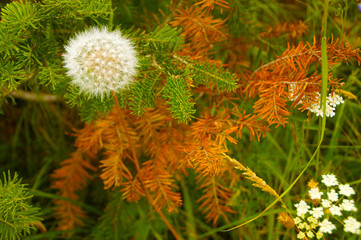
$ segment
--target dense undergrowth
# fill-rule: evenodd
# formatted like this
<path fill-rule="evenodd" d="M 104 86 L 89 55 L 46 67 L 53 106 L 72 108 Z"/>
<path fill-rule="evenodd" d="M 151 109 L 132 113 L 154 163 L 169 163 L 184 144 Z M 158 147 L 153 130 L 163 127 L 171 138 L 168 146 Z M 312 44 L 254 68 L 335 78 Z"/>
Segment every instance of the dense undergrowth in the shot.
<path fill-rule="evenodd" d="M 350 0 L 314 1 L 264 0 L 207 0 L 171 1 L 36 0 L 1 2 L 0 46 L 0 169 L 3 173 L 0 184 L 0 239 L 319 239 L 360 239 L 360 224 L 361 142 L 361 82 L 359 41 L 361 13 L 358 1 Z"/>

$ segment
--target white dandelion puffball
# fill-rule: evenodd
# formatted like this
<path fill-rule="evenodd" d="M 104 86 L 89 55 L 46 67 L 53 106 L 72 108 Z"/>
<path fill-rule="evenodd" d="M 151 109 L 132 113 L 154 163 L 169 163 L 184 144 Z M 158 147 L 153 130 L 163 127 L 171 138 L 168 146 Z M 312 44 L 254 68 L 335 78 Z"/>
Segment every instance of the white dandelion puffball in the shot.
<path fill-rule="evenodd" d="M 137 58 L 135 49 L 130 40 L 126 38 L 118 31 L 109 32 L 106 27 L 100 28 L 94 27 L 84 32 L 79 33 L 73 38 L 69 42 L 65 48 L 66 52 L 63 56 L 64 58 L 65 68 L 67 68 L 67 75 L 72 78 L 72 83 L 80 89 L 80 91 L 91 96 L 99 96 L 102 98 L 113 90 L 116 91 L 123 89 L 131 83 L 137 71 Z"/>

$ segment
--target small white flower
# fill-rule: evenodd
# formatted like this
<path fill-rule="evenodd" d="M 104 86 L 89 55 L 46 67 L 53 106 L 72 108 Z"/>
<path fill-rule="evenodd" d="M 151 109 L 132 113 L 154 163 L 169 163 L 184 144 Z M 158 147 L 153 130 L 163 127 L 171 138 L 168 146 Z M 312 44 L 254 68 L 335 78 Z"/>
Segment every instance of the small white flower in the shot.
<path fill-rule="evenodd" d="M 343 201 L 340 206 L 342 210 L 347 211 L 357 211 L 357 208 L 355 206 L 354 200 L 343 199 Z"/>
<path fill-rule="evenodd" d="M 309 216 L 307 219 L 308 222 L 312 223 L 317 224 L 318 222 L 317 218 L 316 218 L 313 216 Z"/>
<path fill-rule="evenodd" d="M 336 176 L 333 174 L 324 174 L 326 175 L 322 175 L 322 179 L 323 177 L 322 181 L 325 185 L 329 187 L 333 186 L 337 186 L 338 184 L 338 182 Z"/>
<path fill-rule="evenodd" d="M 299 224 L 298 227 L 300 229 L 307 229 L 308 228 L 308 224 L 304 222 L 303 222 Z"/>
<path fill-rule="evenodd" d="M 306 236 L 304 232 L 300 231 L 297 236 L 298 239 L 304 239 Z"/>
<path fill-rule="evenodd" d="M 316 207 L 318 208 L 313 208 L 310 212 L 310 213 L 313 217 L 317 219 L 321 218 L 324 214 L 323 207 Z"/>
<path fill-rule="evenodd" d="M 295 206 L 297 209 L 297 216 L 302 216 L 307 213 L 310 208 L 304 200 L 301 200 L 299 204 L 295 204 Z"/>
<path fill-rule="evenodd" d="M 327 103 L 333 107 L 335 107 L 340 104 L 343 103 L 344 103 L 344 102 L 343 98 L 335 93 L 331 93 L 327 98 Z"/>
<path fill-rule="evenodd" d="M 330 211 L 332 215 L 337 216 L 342 216 L 341 209 L 341 208 L 335 205 L 334 205 L 330 207 L 329 210 Z"/>
<path fill-rule="evenodd" d="M 318 187 L 316 187 L 309 190 L 309 192 L 310 198 L 314 200 L 317 199 L 321 199 L 321 195 L 323 195 L 323 192 L 320 192 Z"/>
<path fill-rule="evenodd" d="M 297 225 L 302 222 L 301 218 L 297 217 L 295 218 L 294 219 L 294 223 Z"/>
<path fill-rule="evenodd" d="M 323 233 L 319 231 L 316 233 L 316 238 L 319 239 L 321 239 L 323 237 Z"/>
<path fill-rule="evenodd" d="M 64 58 L 65 68 L 67 68 L 67 75 L 72 78 L 72 83 L 80 89 L 80 91 L 92 96 L 100 96 L 101 98 L 112 91 L 117 91 L 123 89 L 131 83 L 137 72 L 137 61 L 136 52 L 131 42 L 127 39 L 118 31 L 109 32 L 105 27 L 100 29 L 95 27 L 78 34 L 68 42 L 70 43 L 65 47 L 66 52 L 63 56 Z"/>
<path fill-rule="evenodd" d="M 340 190 L 339 193 L 348 197 L 354 194 L 355 194 L 355 192 L 353 188 L 349 186 L 351 185 L 348 184 L 344 184 L 346 185 L 339 185 Z"/>
<path fill-rule="evenodd" d="M 332 203 L 330 200 L 326 199 L 322 199 L 321 204 L 324 208 L 330 208 Z"/>
<path fill-rule="evenodd" d="M 331 191 L 327 193 L 328 197 L 329 200 L 333 202 L 339 201 L 338 200 L 338 193 L 333 189 L 331 189 Z"/>
<path fill-rule="evenodd" d="M 350 216 L 351 217 L 349 217 L 344 221 L 345 223 L 344 228 L 345 232 L 350 232 L 355 234 L 359 234 L 361 233 L 360 229 L 361 225 L 361 223 L 359 222 L 354 218 Z"/>
<path fill-rule="evenodd" d="M 314 233 L 311 231 L 307 231 L 306 233 L 307 237 L 312 238 L 314 237 Z"/>
<path fill-rule="evenodd" d="M 335 225 L 331 222 L 329 220 L 325 219 L 324 221 L 319 224 L 320 228 L 319 231 L 322 233 L 332 233 L 333 230 L 336 229 Z"/>

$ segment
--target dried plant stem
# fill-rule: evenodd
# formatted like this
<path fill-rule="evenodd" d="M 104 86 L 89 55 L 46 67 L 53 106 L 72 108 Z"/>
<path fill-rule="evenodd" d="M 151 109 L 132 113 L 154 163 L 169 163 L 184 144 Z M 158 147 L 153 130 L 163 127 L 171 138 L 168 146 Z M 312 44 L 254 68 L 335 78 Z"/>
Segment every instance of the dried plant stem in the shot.
<path fill-rule="evenodd" d="M 119 118 L 120 122 L 123 127 L 128 140 L 133 159 L 132 160 L 134 163 L 136 167 L 138 174 L 141 172 L 140 166 L 131 138 L 126 126 L 126 122 L 122 113 L 122 111 L 117 97 L 114 91 L 112 91 L 112 95 L 116 106 L 116 108 L 119 114 Z M 167 226 L 172 233 L 176 240 L 182 240 L 182 239 L 171 224 L 169 222 L 160 209 L 155 211 L 157 211 L 157 212 L 161 217 L 163 221 Z M 147 190 L 148 189 L 144 188 L 147 198 L 152 203 L 154 202 L 150 194 Z"/>
<path fill-rule="evenodd" d="M 9 93 L 7 93 L 14 97 L 19 99 L 28 100 L 26 101 L 44 102 L 55 102 L 60 101 L 60 98 L 54 95 L 42 93 L 38 94 L 21 90 L 17 90 Z M 5 95 L 7 95 L 6 93 Z"/>
<path fill-rule="evenodd" d="M 281 197 L 279 195 L 273 188 L 266 184 L 266 183 L 263 179 L 259 177 L 249 168 L 244 166 L 236 160 L 232 158 L 225 154 L 223 154 L 234 166 L 237 170 L 238 169 L 245 172 L 241 173 L 248 179 L 254 183 L 252 185 L 256 187 L 261 189 L 263 191 L 267 192 L 276 198 L 277 198 Z M 281 202 L 283 201 L 281 200 L 280 200 Z"/>
<path fill-rule="evenodd" d="M 267 192 L 276 198 L 277 199 L 264 210 L 255 217 L 241 224 L 226 230 L 224 231 L 230 231 L 245 225 L 259 218 L 260 217 L 273 206 L 276 202 L 280 201 L 282 203 L 282 207 L 284 207 L 290 215 L 291 217 L 291 215 L 288 209 L 284 203 L 282 199 L 285 193 L 284 193 L 280 196 L 273 188 L 266 184 L 266 182 L 261 178 L 256 175 L 252 170 L 247 167 L 243 166 L 240 162 L 232 158 L 225 154 L 223 154 L 226 159 L 230 161 L 229 162 L 233 164 L 235 168 L 244 171 L 243 175 L 248 179 L 253 182 L 252 186 L 259 188 L 263 191 Z"/>

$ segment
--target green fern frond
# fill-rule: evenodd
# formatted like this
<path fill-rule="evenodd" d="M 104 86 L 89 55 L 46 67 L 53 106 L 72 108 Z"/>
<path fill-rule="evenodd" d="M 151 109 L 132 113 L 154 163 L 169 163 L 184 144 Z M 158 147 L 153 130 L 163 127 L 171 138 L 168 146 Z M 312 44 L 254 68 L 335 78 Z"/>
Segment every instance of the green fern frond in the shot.
<path fill-rule="evenodd" d="M 0 179 L 0 239 L 13 240 L 19 239 L 24 236 L 30 234 L 31 230 L 35 230 L 34 224 L 42 219 L 38 218 L 39 213 L 39 208 L 34 207 L 29 204 L 29 201 L 32 196 L 29 193 L 25 185 L 21 183 L 21 179 L 18 179 L 16 172 L 12 178 L 9 171 L 7 176 L 5 173 L 3 173 L 4 179 L 2 182 Z"/>
<path fill-rule="evenodd" d="M 218 90 L 223 91 L 230 92 L 234 91 L 237 87 L 237 79 L 236 75 L 227 71 L 221 67 L 217 67 L 216 65 L 207 63 L 201 64 L 203 63 L 196 63 L 193 65 L 188 65 L 188 68 L 190 68 L 194 74 L 194 85 L 204 85 L 208 87 L 216 87 Z"/>
<path fill-rule="evenodd" d="M 42 66 L 39 69 L 39 76 L 38 74 L 39 79 L 39 83 L 48 86 L 53 90 L 62 89 L 54 87 L 61 82 L 64 77 L 64 69 L 61 62 L 60 62 L 58 58 L 56 61 L 52 62 L 47 62 Z"/>
<path fill-rule="evenodd" d="M 79 114 L 82 120 L 86 122 L 90 122 L 91 120 L 95 120 L 109 112 L 114 104 L 114 101 L 110 94 L 100 99 L 100 97 L 92 97 L 86 96 L 78 91 L 79 89 L 71 85 L 67 88 L 67 93 L 63 96 L 67 99 L 66 102 L 68 104 L 72 107 L 77 107 L 79 111 Z"/>
<path fill-rule="evenodd" d="M 8 62 L 7 64 L 4 62 L 0 61 L 0 89 L 2 89 L 6 88 L 6 91 L 11 92 L 15 90 L 16 90 L 20 83 L 20 81 L 25 79 L 25 71 L 18 66 L 13 62 Z"/>
<path fill-rule="evenodd" d="M 17 43 L 24 41 L 24 39 L 19 36 L 15 35 L 11 30 L 5 28 L 4 26 L 4 22 L 2 20 L 0 23 L 0 53 L 3 54 L 3 57 L 11 56 L 12 55 L 19 51 L 19 48 Z"/>
<path fill-rule="evenodd" d="M 105 0 L 94 0 L 96 1 L 88 0 L 70 0 L 66 1 L 52 0 L 42 0 L 42 7 L 45 13 L 46 14 L 52 17 L 58 17 L 62 19 L 74 17 L 79 20 L 85 17 L 89 17 L 96 21 L 98 17 L 102 18 L 108 18 L 111 13 L 111 1 L 109 0 L 103 1 Z"/>
<path fill-rule="evenodd" d="M 135 115 L 139 117 L 140 116 L 145 112 L 147 107 L 148 108 L 153 107 L 154 103 L 154 100 L 156 96 L 157 86 L 158 88 L 160 83 L 159 78 L 161 77 L 154 72 L 150 72 L 146 77 L 142 78 L 140 77 L 138 81 L 133 84 L 132 88 L 131 101 L 129 102 L 129 106 Z"/>
<path fill-rule="evenodd" d="M 181 29 L 175 28 L 170 27 L 169 25 L 165 25 L 164 27 L 157 27 L 153 32 L 149 34 L 149 37 L 146 37 L 147 44 L 149 44 L 149 47 L 155 51 L 168 52 L 172 52 L 171 53 L 176 51 L 180 48 L 183 43 L 183 38 L 179 36 L 181 32 Z"/>
<path fill-rule="evenodd" d="M 163 98 L 168 99 L 167 102 L 170 106 L 169 108 L 172 114 L 172 116 L 180 122 L 185 123 L 192 118 L 195 112 L 194 105 L 195 104 L 192 100 L 191 94 L 188 88 L 186 80 L 184 77 L 177 75 L 179 76 L 171 76 L 167 78 L 167 81 L 163 89 Z"/>
<path fill-rule="evenodd" d="M 8 29 L 12 29 L 12 30 L 20 32 L 20 31 L 24 31 L 30 28 L 36 29 L 41 26 L 42 17 L 40 11 L 40 3 L 34 3 L 27 1 L 24 3 L 15 1 L 6 5 L 2 10 L 1 14 L 1 18 L 4 23 Z"/>

